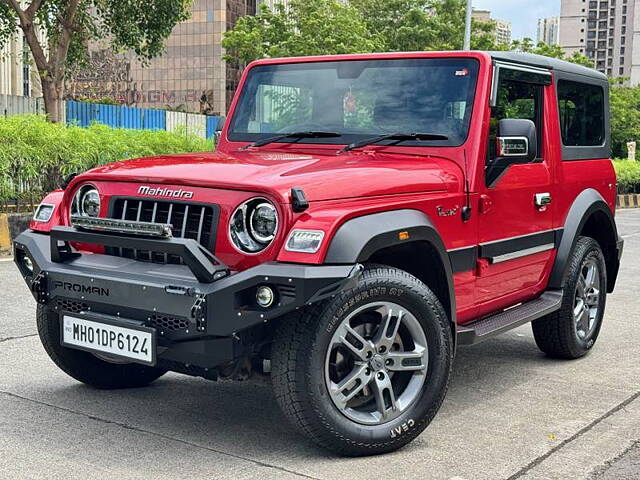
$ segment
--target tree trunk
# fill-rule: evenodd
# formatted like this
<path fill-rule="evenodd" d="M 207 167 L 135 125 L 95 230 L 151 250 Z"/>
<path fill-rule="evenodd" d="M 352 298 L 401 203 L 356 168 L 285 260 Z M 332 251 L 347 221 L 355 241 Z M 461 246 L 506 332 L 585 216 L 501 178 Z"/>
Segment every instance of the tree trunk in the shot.
<path fill-rule="evenodd" d="M 63 96 L 63 85 L 56 82 L 48 78 L 42 80 L 42 88 L 45 107 L 45 111 L 49 118 L 49 121 L 53 123 L 59 123 L 64 121 L 64 110 L 63 112 L 64 105 L 62 100 Z"/>

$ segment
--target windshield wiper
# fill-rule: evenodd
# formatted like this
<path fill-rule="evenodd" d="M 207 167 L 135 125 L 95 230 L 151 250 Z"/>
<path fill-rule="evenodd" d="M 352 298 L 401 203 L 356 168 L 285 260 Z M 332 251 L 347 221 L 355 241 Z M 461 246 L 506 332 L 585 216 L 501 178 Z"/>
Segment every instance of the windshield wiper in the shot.
<path fill-rule="evenodd" d="M 448 136 L 440 134 L 426 133 L 407 133 L 397 132 L 399 133 L 388 134 L 370 138 L 357 142 L 351 144 L 338 151 L 337 154 L 341 154 L 362 147 L 375 144 L 387 140 L 393 140 L 397 142 L 401 142 L 411 140 L 426 141 L 449 140 Z"/>
<path fill-rule="evenodd" d="M 320 131 L 301 131 L 295 132 L 285 133 L 271 137 L 266 138 L 247 145 L 238 149 L 241 151 L 254 147 L 259 147 L 282 140 L 289 138 L 295 139 L 314 138 L 330 138 L 339 137 L 342 135 L 336 132 Z"/>

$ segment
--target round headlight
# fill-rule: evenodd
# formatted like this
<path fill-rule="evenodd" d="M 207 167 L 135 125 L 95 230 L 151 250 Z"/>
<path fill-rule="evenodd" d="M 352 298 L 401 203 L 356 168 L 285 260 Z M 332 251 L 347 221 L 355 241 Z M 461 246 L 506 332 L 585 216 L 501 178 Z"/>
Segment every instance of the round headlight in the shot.
<path fill-rule="evenodd" d="M 231 218 L 229 229 L 230 238 L 235 248 L 244 253 L 258 253 L 268 247 L 275 237 L 278 226 L 278 218 L 275 206 L 263 198 L 253 198 L 240 205 L 234 212 Z"/>
<path fill-rule="evenodd" d="M 255 207 L 251 214 L 250 223 L 250 230 L 253 237 L 261 243 L 268 243 L 274 238 L 277 227 L 277 214 L 275 208 L 272 204 L 266 202 L 260 204 Z"/>
<path fill-rule="evenodd" d="M 99 215 L 101 202 L 99 193 L 95 187 L 88 185 L 90 186 L 85 186 L 79 189 L 74 198 L 71 209 L 71 216 L 81 216 L 96 217 Z"/>

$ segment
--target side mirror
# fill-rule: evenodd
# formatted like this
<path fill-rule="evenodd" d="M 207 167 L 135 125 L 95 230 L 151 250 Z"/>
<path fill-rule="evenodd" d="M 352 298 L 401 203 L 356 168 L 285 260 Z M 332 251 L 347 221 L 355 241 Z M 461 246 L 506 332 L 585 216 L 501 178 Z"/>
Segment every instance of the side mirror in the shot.
<path fill-rule="evenodd" d="M 219 119 L 215 129 L 214 136 L 217 144 L 221 136 L 221 134 L 225 124 L 226 118 L 225 116 L 221 116 Z"/>
<path fill-rule="evenodd" d="M 523 119 L 504 119 L 499 121 L 496 151 L 496 157 L 503 159 L 503 163 L 515 164 L 518 163 L 529 163 L 534 161 L 537 157 L 537 134 L 535 125 L 531 120 Z"/>

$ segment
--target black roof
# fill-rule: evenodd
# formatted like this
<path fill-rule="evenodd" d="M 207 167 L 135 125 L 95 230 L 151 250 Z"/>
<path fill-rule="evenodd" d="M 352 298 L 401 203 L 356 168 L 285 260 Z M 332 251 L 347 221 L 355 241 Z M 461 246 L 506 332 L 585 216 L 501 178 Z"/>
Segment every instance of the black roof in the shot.
<path fill-rule="evenodd" d="M 608 81 L 606 75 L 595 70 L 581 65 L 562 60 L 534 54 L 503 51 L 488 52 L 495 60 L 528 65 L 543 68 L 560 71 L 568 73 L 581 75 L 600 80 Z"/>

